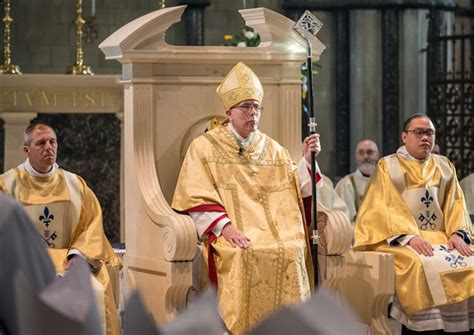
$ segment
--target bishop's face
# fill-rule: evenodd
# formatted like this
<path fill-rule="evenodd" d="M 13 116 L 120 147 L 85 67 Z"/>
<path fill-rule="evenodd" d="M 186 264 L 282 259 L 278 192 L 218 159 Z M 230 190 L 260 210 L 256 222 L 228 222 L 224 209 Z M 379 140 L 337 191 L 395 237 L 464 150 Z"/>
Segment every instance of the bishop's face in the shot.
<path fill-rule="evenodd" d="M 262 109 L 257 100 L 249 99 L 250 100 L 245 100 L 230 108 L 226 113 L 228 117 L 229 121 L 237 132 L 244 138 L 248 137 L 251 133 L 258 129 L 259 121 Z"/>
<path fill-rule="evenodd" d="M 41 126 L 36 127 L 31 134 L 31 142 L 29 146 L 24 146 L 24 151 L 34 169 L 41 173 L 46 173 L 50 171 L 56 161 L 57 155 L 57 150 L 58 146 L 55 132 L 51 128 L 39 125 Z"/>

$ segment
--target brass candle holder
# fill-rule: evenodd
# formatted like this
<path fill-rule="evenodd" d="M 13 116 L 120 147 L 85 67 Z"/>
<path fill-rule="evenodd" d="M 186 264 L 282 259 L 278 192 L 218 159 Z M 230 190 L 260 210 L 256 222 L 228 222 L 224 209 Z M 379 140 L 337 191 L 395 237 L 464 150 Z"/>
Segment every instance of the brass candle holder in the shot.
<path fill-rule="evenodd" d="M 4 17 L 2 21 L 4 25 L 3 41 L 4 47 L 4 62 L 2 66 L 0 66 L 0 74 L 21 74 L 20 67 L 16 65 L 11 64 L 10 36 L 10 26 L 13 20 L 10 16 L 10 0 L 4 0 Z"/>
<path fill-rule="evenodd" d="M 85 21 L 82 17 L 82 0 L 78 0 L 76 7 L 76 18 L 74 22 L 76 27 L 76 61 L 74 65 L 67 68 L 66 73 L 76 75 L 92 75 L 94 74 L 89 66 L 85 65 L 83 59 L 83 50 L 82 46 L 83 34 L 82 27 L 85 23 Z"/>

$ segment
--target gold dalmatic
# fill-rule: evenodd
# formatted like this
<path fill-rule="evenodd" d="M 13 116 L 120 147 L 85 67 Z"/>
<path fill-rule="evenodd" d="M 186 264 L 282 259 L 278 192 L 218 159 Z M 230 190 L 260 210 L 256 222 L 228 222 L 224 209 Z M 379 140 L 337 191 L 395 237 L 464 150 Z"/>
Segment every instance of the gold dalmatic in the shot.
<path fill-rule="evenodd" d="M 96 265 L 98 269 L 93 275 L 104 287 L 105 310 L 107 335 L 120 334 L 119 324 L 116 312 L 116 302 L 110 281 L 109 271 L 116 272 L 121 266 L 120 262 L 111 247 L 104 234 L 100 204 L 94 194 L 81 177 L 59 168 L 53 175 L 46 177 L 40 177 L 32 176 L 21 168 L 17 167 L 0 176 L 0 191 L 8 194 L 22 204 L 31 219 L 38 229 L 51 257 L 57 272 L 62 273 L 67 262 L 68 252 L 72 249 L 78 250 L 90 263 Z"/>
<path fill-rule="evenodd" d="M 385 157 L 379 161 L 378 166 L 368 186 L 365 198 L 358 214 L 355 229 L 355 248 L 373 250 L 395 254 L 396 278 L 396 293 L 405 314 L 412 315 L 426 309 L 463 301 L 474 295 L 474 258 L 461 256 L 456 250 L 448 250 L 447 243 L 451 235 L 458 231 L 463 231 L 472 239 L 472 225 L 466 209 L 463 195 L 457 180 L 454 166 L 443 156 L 431 155 L 430 159 L 423 161 L 407 158 L 407 153 L 403 147 L 396 154 Z M 417 235 L 428 241 L 434 247 L 434 257 L 421 256 L 409 246 L 389 246 L 385 240 L 400 235 Z"/>
<path fill-rule="evenodd" d="M 226 125 L 221 125 L 193 141 L 184 160 L 173 201 L 173 208 L 183 212 L 204 205 L 216 205 L 224 209 L 233 224 L 251 240 L 249 249 L 233 248 L 221 235 L 212 244 L 217 273 L 219 302 L 223 320 L 233 334 L 244 334 L 256 323 L 274 311 L 281 305 L 297 303 L 309 297 L 312 272 L 309 252 L 302 213 L 302 204 L 294 165 L 286 149 L 262 133 L 256 131 L 253 141 L 245 151 L 239 153 L 239 144 Z"/>

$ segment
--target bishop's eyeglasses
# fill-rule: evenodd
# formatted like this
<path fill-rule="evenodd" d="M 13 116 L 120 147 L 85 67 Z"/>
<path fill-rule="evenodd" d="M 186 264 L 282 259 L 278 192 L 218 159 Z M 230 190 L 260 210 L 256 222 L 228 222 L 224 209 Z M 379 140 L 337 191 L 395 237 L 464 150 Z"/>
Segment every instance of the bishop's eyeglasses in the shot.
<path fill-rule="evenodd" d="M 419 139 L 423 137 L 425 135 L 428 137 L 433 137 L 435 134 L 435 130 L 431 129 L 425 129 L 415 128 L 417 129 L 406 130 L 404 131 L 408 133 L 411 132 Z"/>
<path fill-rule="evenodd" d="M 253 108 L 258 113 L 262 111 L 263 109 L 263 107 L 257 104 L 246 103 L 246 104 L 239 105 L 232 107 L 239 109 L 247 114 L 249 114 Z"/>

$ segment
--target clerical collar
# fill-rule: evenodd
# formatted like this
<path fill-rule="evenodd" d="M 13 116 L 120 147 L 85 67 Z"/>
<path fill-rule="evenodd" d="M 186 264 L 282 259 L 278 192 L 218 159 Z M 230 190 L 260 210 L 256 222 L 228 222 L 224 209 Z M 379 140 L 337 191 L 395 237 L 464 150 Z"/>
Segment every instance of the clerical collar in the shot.
<path fill-rule="evenodd" d="M 19 166 L 24 169 L 26 172 L 35 177 L 49 177 L 53 175 L 57 170 L 58 168 L 58 164 L 56 163 L 54 163 L 52 168 L 49 172 L 45 173 L 38 172 L 38 171 L 34 169 L 34 168 L 31 164 L 28 157 L 24 163 Z"/>
<path fill-rule="evenodd" d="M 429 160 L 430 159 L 430 155 L 428 155 L 426 159 L 421 159 L 421 160 L 414 157 L 407 151 L 406 146 L 402 146 L 397 150 L 397 154 L 404 158 L 408 160 L 412 160 L 421 162 L 425 162 Z"/>
<path fill-rule="evenodd" d="M 229 121 L 228 126 L 228 128 L 238 141 L 240 145 L 243 149 L 245 149 L 249 146 L 253 139 L 255 135 L 255 131 L 245 138 L 242 137 L 235 129 Z"/>
<path fill-rule="evenodd" d="M 370 178 L 370 175 L 368 175 L 364 173 L 358 168 L 357 167 L 355 174 L 357 176 L 366 178 Z"/>

